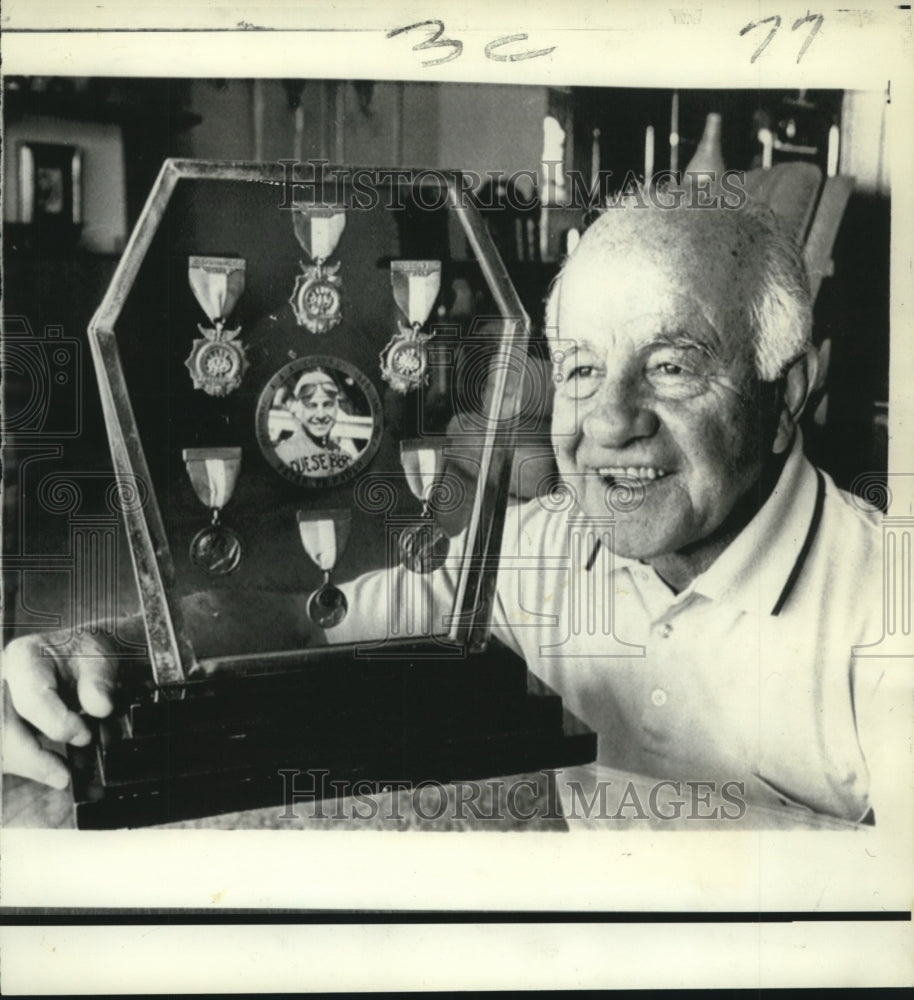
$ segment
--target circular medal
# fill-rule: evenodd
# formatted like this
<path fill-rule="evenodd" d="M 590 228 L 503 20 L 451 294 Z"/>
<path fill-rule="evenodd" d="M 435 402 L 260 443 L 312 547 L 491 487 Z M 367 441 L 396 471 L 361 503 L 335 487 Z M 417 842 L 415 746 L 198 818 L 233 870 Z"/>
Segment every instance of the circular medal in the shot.
<path fill-rule="evenodd" d="M 399 552 L 401 563 L 412 572 L 424 574 L 433 572 L 443 565 L 447 557 L 450 546 L 449 538 L 434 521 L 411 526 L 402 533 L 399 543 Z"/>
<path fill-rule="evenodd" d="M 236 355 L 223 344 L 212 344 L 208 349 L 202 352 L 199 358 L 199 367 L 206 376 L 217 378 L 224 378 L 233 374 L 239 366 L 238 359 Z"/>
<path fill-rule="evenodd" d="M 209 395 L 222 396 L 234 391 L 241 384 L 242 378 L 248 366 L 244 348 L 238 341 L 230 339 L 207 339 L 194 340 L 192 353 L 184 362 L 191 374 L 195 388 L 202 389 Z M 231 331 L 232 336 L 239 331 Z"/>
<path fill-rule="evenodd" d="M 394 374 L 414 385 L 419 384 L 424 376 L 427 368 L 427 359 L 425 348 L 419 343 L 415 341 L 408 341 L 396 345 L 391 351 L 388 357 L 388 364 Z"/>
<path fill-rule="evenodd" d="M 344 593 L 332 584 L 325 584 L 311 594 L 307 606 L 308 615 L 314 624 L 321 628 L 330 628 L 340 623 L 346 616 L 348 609 L 348 603 Z"/>
<path fill-rule="evenodd" d="M 428 365 L 427 349 L 424 342 L 429 338 L 401 326 L 401 333 L 393 337 L 381 355 L 382 378 L 386 381 L 397 391 L 404 394 L 409 391 L 425 384 Z"/>
<path fill-rule="evenodd" d="M 220 525 L 215 525 L 203 529 L 196 534 L 190 545 L 190 557 L 195 566 L 209 573 L 217 575 L 227 575 L 236 570 L 241 562 L 242 548 L 239 538 L 230 530 Z"/>
<path fill-rule="evenodd" d="M 304 326 L 314 334 L 324 334 L 341 322 L 341 283 L 334 270 L 330 268 L 320 272 L 314 267 L 308 267 L 298 277 L 291 301 L 298 323 Z"/>

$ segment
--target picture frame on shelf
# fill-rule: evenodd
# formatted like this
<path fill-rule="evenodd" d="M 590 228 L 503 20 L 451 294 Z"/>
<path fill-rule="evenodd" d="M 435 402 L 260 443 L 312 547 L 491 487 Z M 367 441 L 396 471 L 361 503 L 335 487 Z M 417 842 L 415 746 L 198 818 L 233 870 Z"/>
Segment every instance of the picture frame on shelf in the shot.
<path fill-rule="evenodd" d="M 65 144 L 36 142 L 21 142 L 18 149 L 19 171 L 19 220 L 21 224 L 55 229 L 77 238 L 83 223 L 82 186 L 83 176 L 83 153 L 79 147 Z"/>

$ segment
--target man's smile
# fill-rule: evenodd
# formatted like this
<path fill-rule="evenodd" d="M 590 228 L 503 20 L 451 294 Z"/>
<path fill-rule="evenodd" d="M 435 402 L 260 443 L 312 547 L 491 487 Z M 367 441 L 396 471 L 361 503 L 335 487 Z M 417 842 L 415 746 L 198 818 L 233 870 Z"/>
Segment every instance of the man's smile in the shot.
<path fill-rule="evenodd" d="M 623 479 L 636 479 L 644 481 L 653 481 L 664 477 L 670 474 L 670 470 L 661 467 L 644 465 L 646 466 L 606 466 L 594 467 L 592 471 L 596 472 L 601 478 L 614 480 Z"/>
<path fill-rule="evenodd" d="M 588 473 L 596 476 L 608 483 L 622 482 L 635 480 L 643 484 L 652 483 L 671 475 L 675 470 L 665 465 L 610 465 L 590 465 L 586 466 Z"/>

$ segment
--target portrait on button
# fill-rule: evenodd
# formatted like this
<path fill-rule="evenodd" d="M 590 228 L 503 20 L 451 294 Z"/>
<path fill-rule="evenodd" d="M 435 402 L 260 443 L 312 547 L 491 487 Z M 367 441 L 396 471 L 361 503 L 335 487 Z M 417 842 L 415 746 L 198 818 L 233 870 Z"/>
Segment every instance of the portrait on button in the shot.
<path fill-rule="evenodd" d="M 309 486 L 329 486 L 348 480 L 366 466 L 377 450 L 381 432 L 381 406 L 377 391 L 362 372 L 338 358 L 309 357 L 295 361 L 281 369 L 269 382 L 261 395 L 257 413 L 257 430 L 260 446 L 269 463 L 287 479 Z"/>

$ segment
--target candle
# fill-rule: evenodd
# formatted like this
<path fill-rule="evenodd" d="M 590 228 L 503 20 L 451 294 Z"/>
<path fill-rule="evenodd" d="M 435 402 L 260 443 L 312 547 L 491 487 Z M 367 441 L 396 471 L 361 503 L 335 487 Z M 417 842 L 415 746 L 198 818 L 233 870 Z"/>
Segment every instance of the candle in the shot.
<path fill-rule="evenodd" d="M 827 176 L 832 177 L 837 175 L 838 171 L 839 144 L 840 134 L 838 126 L 834 124 L 830 127 L 828 139 Z"/>
<path fill-rule="evenodd" d="M 650 185 L 654 172 L 654 127 L 651 125 L 647 125 L 645 132 L 644 171 L 644 179 L 646 185 Z"/>

